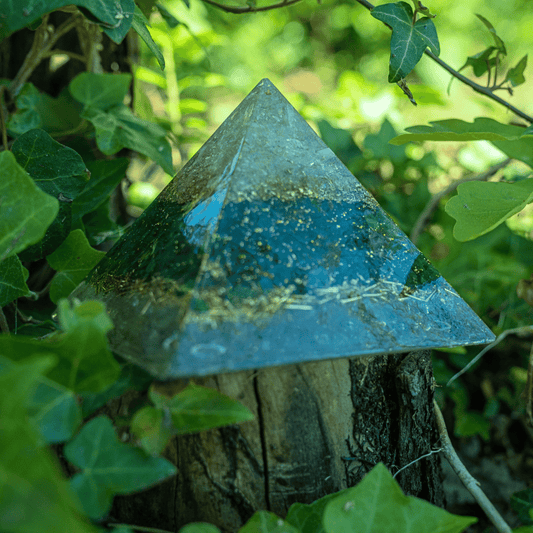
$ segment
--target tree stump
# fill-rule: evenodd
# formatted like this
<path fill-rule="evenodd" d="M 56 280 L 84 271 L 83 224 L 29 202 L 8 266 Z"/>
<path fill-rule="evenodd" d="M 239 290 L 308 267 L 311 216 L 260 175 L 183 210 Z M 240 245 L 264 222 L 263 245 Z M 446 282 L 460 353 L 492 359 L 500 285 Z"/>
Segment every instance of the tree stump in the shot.
<path fill-rule="evenodd" d="M 199 384 L 211 387 L 239 400 L 255 414 L 255 420 L 241 424 L 174 438 L 165 454 L 179 468 L 176 478 L 143 493 L 117 498 L 112 514 L 118 521 L 176 531 L 187 523 L 201 521 L 213 523 L 225 533 L 236 532 L 258 509 L 269 510 L 283 517 L 294 502 L 310 503 L 326 495 L 357 484 L 379 462 L 383 462 L 393 473 L 431 450 L 437 440 L 432 407 L 433 381 L 429 350 L 405 354 L 333 360 L 214 376 L 195 380 Z M 405 492 L 442 506 L 443 496 L 438 461 L 434 455 L 414 463 L 399 474 L 397 480 Z"/>

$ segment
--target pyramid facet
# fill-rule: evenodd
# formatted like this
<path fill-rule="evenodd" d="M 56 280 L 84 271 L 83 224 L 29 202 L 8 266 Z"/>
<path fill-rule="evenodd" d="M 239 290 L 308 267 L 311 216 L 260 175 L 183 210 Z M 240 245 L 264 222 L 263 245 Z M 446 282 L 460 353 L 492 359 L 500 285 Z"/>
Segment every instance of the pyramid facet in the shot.
<path fill-rule="evenodd" d="M 495 336 L 423 256 L 269 80 L 260 82 L 109 252 L 72 296 L 81 299 L 97 298 L 105 303 L 116 328 L 110 333 L 111 349 L 163 379 L 211 374 L 333 358 L 394 353 L 412 350 L 489 343 Z"/>

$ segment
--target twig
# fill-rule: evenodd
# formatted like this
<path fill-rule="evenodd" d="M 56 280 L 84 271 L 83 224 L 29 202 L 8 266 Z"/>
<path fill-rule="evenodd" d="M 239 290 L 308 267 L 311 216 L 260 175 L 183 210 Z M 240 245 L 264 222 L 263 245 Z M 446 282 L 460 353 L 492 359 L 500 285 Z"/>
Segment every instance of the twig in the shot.
<path fill-rule="evenodd" d="M 533 123 L 533 118 L 512 105 L 492 92 L 490 88 L 484 87 L 474 82 L 461 74 L 435 55 L 427 48 L 424 53 L 432 59 L 453 76 L 460 81 L 469 86 L 475 91 L 480 93 L 492 99 L 505 107 L 529 123 Z M 366 0 L 355 0 L 369 10 L 373 10 L 375 6 Z M 391 27 L 387 24 L 386 24 L 389 28 Z"/>
<path fill-rule="evenodd" d="M 439 453 L 444 450 L 442 449 L 444 448 L 439 448 L 435 450 L 432 450 L 429 452 L 417 458 L 410 462 L 406 465 L 401 468 L 393 475 L 393 479 L 402 471 L 410 466 L 424 458 L 428 457 L 434 454 Z"/>
<path fill-rule="evenodd" d="M 224 11 L 229 13 L 238 14 L 266 11 L 284 7 L 300 2 L 302 0 L 285 0 L 276 4 L 260 7 L 246 6 L 248 7 L 226 6 L 216 2 L 212 0 L 203 0 L 203 1 Z"/>
<path fill-rule="evenodd" d="M 7 135 L 7 125 L 5 119 L 3 107 L 3 99 L 6 86 L 2 85 L 0 88 L 0 127 L 2 131 L 2 143 L 5 151 L 9 150 Z"/>
<path fill-rule="evenodd" d="M 491 167 L 485 172 L 481 174 L 473 176 L 469 176 L 453 182 L 444 190 L 434 195 L 426 205 L 416 221 L 410 235 L 410 240 L 416 244 L 421 233 L 422 233 L 429 222 L 435 210 L 437 209 L 441 199 L 455 191 L 460 184 L 472 181 L 484 181 L 490 178 L 500 170 L 506 167 L 512 160 L 509 158 Z"/>
<path fill-rule="evenodd" d="M 515 334 L 519 336 L 525 336 L 529 334 L 533 334 L 533 325 L 529 325 L 503 331 L 493 342 L 488 345 L 476 356 L 462 369 L 457 373 L 448 381 L 446 386 L 448 386 L 465 373 L 487 353 L 491 349 L 502 341 L 507 336 L 511 334 Z"/>
<path fill-rule="evenodd" d="M 0 307 L 0 331 L 6 335 L 10 335 L 9 327 L 4 313 L 2 307 Z"/>
<path fill-rule="evenodd" d="M 496 528 L 499 533 L 512 533 L 511 529 L 481 489 L 479 483 L 467 470 L 459 458 L 452 444 L 448 434 L 442 413 L 436 401 L 434 399 L 434 410 L 443 452 L 447 460 L 465 487 L 470 493 Z"/>
<path fill-rule="evenodd" d="M 75 15 L 64 22 L 56 29 L 50 29 L 48 22 L 48 15 L 46 15 L 38 29 L 35 32 L 33 44 L 17 74 L 8 87 L 10 93 L 14 96 L 16 96 L 24 84 L 41 62 L 42 60 L 46 58 L 60 37 L 66 34 L 77 25 L 81 18 Z"/>

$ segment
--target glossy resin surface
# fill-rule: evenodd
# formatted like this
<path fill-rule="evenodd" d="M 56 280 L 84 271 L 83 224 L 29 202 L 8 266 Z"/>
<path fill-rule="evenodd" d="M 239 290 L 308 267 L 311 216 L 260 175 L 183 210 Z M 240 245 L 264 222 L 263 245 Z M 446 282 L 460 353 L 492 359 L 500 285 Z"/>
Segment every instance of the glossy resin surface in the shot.
<path fill-rule="evenodd" d="M 495 338 L 491 332 L 409 240 L 269 80 L 262 80 L 251 92 L 98 265 L 72 296 L 80 299 L 97 298 L 105 303 L 116 327 L 109 335 L 113 350 L 162 378 L 203 375 L 341 357 L 394 353 L 420 349 L 488 343 Z"/>

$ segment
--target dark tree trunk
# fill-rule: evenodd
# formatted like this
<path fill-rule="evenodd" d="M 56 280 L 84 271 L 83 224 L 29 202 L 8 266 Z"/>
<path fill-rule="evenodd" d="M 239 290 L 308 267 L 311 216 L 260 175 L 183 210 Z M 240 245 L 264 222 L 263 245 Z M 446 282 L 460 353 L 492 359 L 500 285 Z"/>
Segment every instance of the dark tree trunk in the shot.
<path fill-rule="evenodd" d="M 242 424 L 175 438 L 165 453 L 179 468 L 176 478 L 141 494 L 117 499 L 113 512 L 118 520 L 175 531 L 191 521 L 211 522 L 226 532 L 235 532 L 257 509 L 268 509 L 283 517 L 293 502 L 309 503 L 323 496 L 357 484 L 374 465 L 381 461 L 393 472 L 428 453 L 437 441 L 432 407 L 433 381 L 429 351 L 385 356 L 337 360 L 217 376 L 197 381 L 240 400 L 255 414 L 255 420 Z M 442 505 L 443 499 L 438 460 L 433 455 L 419 460 L 398 474 L 397 479 L 405 493 Z"/>

